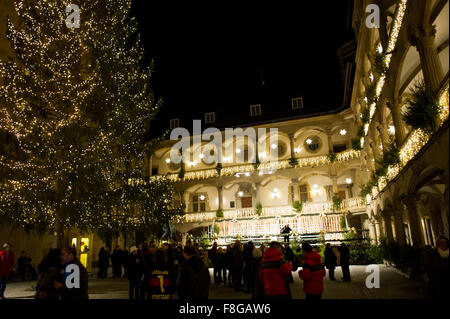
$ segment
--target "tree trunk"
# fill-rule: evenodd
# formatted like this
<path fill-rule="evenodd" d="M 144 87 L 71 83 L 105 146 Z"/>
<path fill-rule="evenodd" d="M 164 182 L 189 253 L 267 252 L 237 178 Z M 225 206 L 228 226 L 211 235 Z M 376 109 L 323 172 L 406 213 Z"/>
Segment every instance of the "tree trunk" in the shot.
<path fill-rule="evenodd" d="M 62 222 L 58 219 L 57 220 L 55 225 L 55 229 L 53 235 L 53 239 L 52 248 L 63 248 L 64 240 L 63 242 L 64 236 L 64 226 Z"/>

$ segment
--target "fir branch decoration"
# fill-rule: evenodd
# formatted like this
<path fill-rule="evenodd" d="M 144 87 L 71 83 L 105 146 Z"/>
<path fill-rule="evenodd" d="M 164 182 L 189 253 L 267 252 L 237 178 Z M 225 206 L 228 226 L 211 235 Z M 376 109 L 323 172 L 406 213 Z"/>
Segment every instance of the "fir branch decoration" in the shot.
<path fill-rule="evenodd" d="M 327 154 L 327 159 L 332 163 L 334 163 L 337 159 L 337 155 L 335 154 L 337 153 L 331 152 Z"/>
<path fill-rule="evenodd" d="M 361 121 L 366 124 L 370 122 L 370 111 L 368 107 L 364 107 L 361 112 Z"/>
<path fill-rule="evenodd" d="M 262 214 L 262 205 L 259 201 L 256 205 L 255 210 L 255 214 L 259 216 Z"/>
<path fill-rule="evenodd" d="M 377 101 L 376 82 L 371 82 L 366 88 L 366 95 L 368 102 L 369 106 L 370 105 L 377 102 Z"/>
<path fill-rule="evenodd" d="M 220 177 L 221 173 L 222 168 L 223 168 L 221 163 L 218 163 L 215 169 L 216 169 L 217 172 Z"/>
<path fill-rule="evenodd" d="M 179 173 L 178 177 L 181 179 L 183 179 L 185 175 L 185 170 L 183 166 L 182 166 Z"/>
<path fill-rule="evenodd" d="M 437 99 L 427 91 L 424 82 L 422 81 L 416 83 L 412 91 L 411 97 L 407 99 L 406 103 L 407 105 L 407 111 L 403 114 L 403 118 L 406 124 L 410 126 L 414 129 L 421 129 L 427 133 L 432 133 L 436 128 L 436 123 L 439 108 Z"/>
<path fill-rule="evenodd" d="M 340 197 L 339 198 L 338 193 L 334 193 L 333 198 L 332 196 L 333 207 L 333 211 L 336 211 L 341 209 L 342 201 Z"/>
<path fill-rule="evenodd" d="M 254 164 L 253 162 L 253 166 L 255 170 L 257 170 L 261 163 L 259 159 L 259 157 L 257 154 L 256 159 Z"/>
<path fill-rule="evenodd" d="M 216 218 L 223 218 L 224 216 L 224 214 L 223 209 L 219 208 L 218 210 L 217 208 L 216 214 Z"/>
<path fill-rule="evenodd" d="M 365 132 L 364 127 L 363 125 L 359 127 L 357 133 L 357 137 L 360 138 L 364 137 L 365 136 Z"/>
<path fill-rule="evenodd" d="M 289 160 L 289 166 L 290 164 L 293 168 L 294 167 L 298 165 L 298 159 L 293 157 L 292 156 Z"/>
<path fill-rule="evenodd" d="M 358 151 L 360 151 L 362 149 L 361 145 L 360 138 L 353 138 L 352 141 L 352 146 L 353 150 Z"/>
<path fill-rule="evenodd" d="M 386 65 L 386 55 L 375 50 L 375 52 L 373 56 L 373 65 L 374 69 L 378 76 L 380 76 L 385 75 L 388 69 L 388 68 Z"/>
<path fill-rule="evenodd" d="M 302 202 L 301 202 L 297 200 L 297 202 L 296 200 L 293 204 L 293 209 L 296 211 L 294 212 L 300 213 L 302 210 L 302 206 L 303 206 Z"/>

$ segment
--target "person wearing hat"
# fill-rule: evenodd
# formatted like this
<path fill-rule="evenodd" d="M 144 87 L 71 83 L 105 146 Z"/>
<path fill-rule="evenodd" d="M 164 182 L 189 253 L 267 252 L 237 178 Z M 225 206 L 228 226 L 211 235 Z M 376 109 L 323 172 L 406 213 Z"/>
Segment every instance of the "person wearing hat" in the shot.
<path fill-rule="evenodd" d="M 130 248 L 130 253 L 128 259 L 128 268 L 129 290 L 129 299 L 133 299 L 138 300 L 140 296 L 140 291 L 142 278 L 144 271 L 144 267 L 142 257 L 138 253 L 138 249 L 135 245 Z"/>
<path fill-rule="evenodd" d="M 10 250 L 10 246 L 7 242 L 3 245 L 3 249 L 4 250 L 0 251 L 0 299 L 5 299 L 4 294 L 6 287 L 6 280 L 14 269 L 14 253 Z"/>
<path fill-rule="evenodd" d="M 197 255 L 194 247 L 190 245 L 184 248 L 183 254 L 185 261 L 182 263 L 177 280 L 178 292 L 178 296 L 180 300 L 193 299 L 208 299 L 210 276 L 208 268 L 204 264 L 203 260 Z"/>

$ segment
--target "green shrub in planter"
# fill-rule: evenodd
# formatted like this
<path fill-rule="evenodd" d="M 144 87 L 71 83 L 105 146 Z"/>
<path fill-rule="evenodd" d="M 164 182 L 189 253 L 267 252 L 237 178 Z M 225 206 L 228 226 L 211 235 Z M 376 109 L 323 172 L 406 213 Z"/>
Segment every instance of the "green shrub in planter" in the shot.
<path fill-rule="evenodd" d="M 292 167 L 296 167 L 294 166 L 298 165 L 298 159 L 297 159 L 293 157 L 289 159 L 289 163 Z"/>
<path fill-rule="evenodd" d="M 331 152 L 327 154 L 327 159 L 332 163 L 336 161 L 337 159 L 337 155 L 333 152 Z"/>

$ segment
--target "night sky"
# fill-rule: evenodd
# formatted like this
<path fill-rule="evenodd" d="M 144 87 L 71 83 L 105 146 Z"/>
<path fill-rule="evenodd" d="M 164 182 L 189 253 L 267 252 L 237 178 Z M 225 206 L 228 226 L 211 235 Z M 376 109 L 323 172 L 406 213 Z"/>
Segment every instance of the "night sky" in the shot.
<path fill-rule="evenodd" d="M 204 113 L 215 111 L 217 122 L 233 126 L 250 121 L 249 104 L 262 104 L 262 115 L 259 121 L 301 114 L 315 113 L 342 107 L 343 84 L 336 51 L 344 43 L 354 38 L 354 32 L 349 24 L 352 12 L 347 0 L 329 1 L 297 1 L 296 5 L 281 5 L 274 2 L 267 4 L 257 3 L 249 9 L 229 2 L 187 2 L 183 4 L 140 0 L 135 0 L 133 11 L 139 22 L 139 30 L 144 41 L 147 58 L 155 58 L 155 72 L 151 83 L 156 96 L 164 98 L 164 106 L 158 117 L 158 123 L 168 127 L 168 119 L 179 117 L 181 126 L 192 126 L 192 118 L 204 119 Z M 304 110 L 291 111 L 290 98 L 303 96 Z M 265 84 L 261 85 L 261 77 Z"/>

